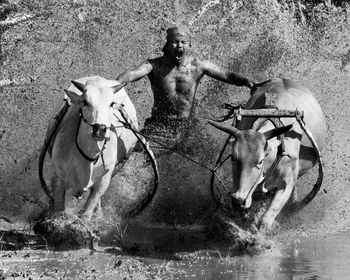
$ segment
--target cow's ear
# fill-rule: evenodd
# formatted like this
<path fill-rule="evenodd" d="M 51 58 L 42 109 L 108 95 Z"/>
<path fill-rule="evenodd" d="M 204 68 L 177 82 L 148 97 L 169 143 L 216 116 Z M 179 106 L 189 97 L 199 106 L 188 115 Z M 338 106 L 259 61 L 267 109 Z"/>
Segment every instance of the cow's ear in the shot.
<path fill-rule="evenodd" d="M 85 86 L 84 84 L 77 81 L 72 80 L 71 82 L 79 91 L 84 92 Z"/>
<path fill-rule="evenodd" d="M 77 104 L 85 99 L 84 98 L 82 95 L 79 95 L 72 91 L 65 89 L 64 90 L 65 92 L 68 96 L 73 104 Z"/>
<path fill-rule="evenodd" d="M 291 129 L 293 125 L 291 123 L 290 125 L 276 128 L 268 131 L 264 132 L 264 135 L 266 138 L 268 140 L 272 138 L 285 133 Z"/>

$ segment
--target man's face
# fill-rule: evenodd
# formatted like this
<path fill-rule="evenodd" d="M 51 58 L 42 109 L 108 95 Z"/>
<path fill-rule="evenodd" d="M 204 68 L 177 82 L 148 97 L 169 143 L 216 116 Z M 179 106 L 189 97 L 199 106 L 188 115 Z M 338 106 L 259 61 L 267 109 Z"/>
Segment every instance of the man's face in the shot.
<path fill-rule="evenodd" d="M 185 36 L 173 36 L 175 37 L 169 39 L 168 42 L 168 48 L 169 54 L 173 61 L 178 64 L 182 61 L 185 56 L 186 52 L 188 52 L 190 48 L 190 43 L 187 37 Z"/>

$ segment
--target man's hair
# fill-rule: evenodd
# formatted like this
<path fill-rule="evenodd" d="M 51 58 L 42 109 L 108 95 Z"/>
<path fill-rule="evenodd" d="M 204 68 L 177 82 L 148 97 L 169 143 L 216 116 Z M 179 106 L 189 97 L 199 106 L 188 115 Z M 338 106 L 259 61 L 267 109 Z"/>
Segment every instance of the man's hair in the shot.
<path fill-rule="evenodd" d="M 175 26 L 171 27 L 166 30 L 167 36 L 167 40 L 171 39 L 178 36 L 179 37 L 185 37 L 190 43 L 191 39 L 191 32 L 189 27 L 182 25 L 178 25 L 180 26 Z"/>

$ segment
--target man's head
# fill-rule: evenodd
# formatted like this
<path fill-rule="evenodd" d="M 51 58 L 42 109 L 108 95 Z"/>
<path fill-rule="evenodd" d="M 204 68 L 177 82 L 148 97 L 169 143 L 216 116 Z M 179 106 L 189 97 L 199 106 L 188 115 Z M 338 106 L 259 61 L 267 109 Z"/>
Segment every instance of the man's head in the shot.
<path fill-rule="evenodd" d="M 186 26 L 175 26 L 168 28 L 166 32 L 167 34 L 167 38 L 166 36 L 167 41 L 163 48 L 163 50 L 164 54 L 170 57 L 176 64 L 180 64 L 187 51 L 191 48 L 191 34 L 190 29 Z"/>

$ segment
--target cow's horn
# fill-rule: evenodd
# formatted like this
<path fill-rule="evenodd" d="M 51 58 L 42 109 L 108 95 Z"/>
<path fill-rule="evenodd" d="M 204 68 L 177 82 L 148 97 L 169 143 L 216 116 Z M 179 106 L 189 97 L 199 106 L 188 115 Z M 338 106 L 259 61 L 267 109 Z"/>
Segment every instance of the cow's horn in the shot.
<path fill-rule="evenodd" d="M 116 93 L 123 88 L 126 84 L 127 83 L 121 83 L 112 87 L 114 93 Z"/>
<path fill-rule="evenodd" d="M 232 126 L 230 126 L 216 122 L 209 120 L 208 122 L 215 127 L 225 132 L 230 134 L 231 135 L 236 136 L 239 132 L 240 131 L 236 128 Z"/>
<path fill-rule="evenodd" d="M 71 82 L 76 88 L 82 92 L 84 92 L 85 86 L 84 84 L 79 82 L 75 81 L 72 80 Z"/>

